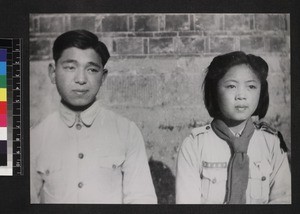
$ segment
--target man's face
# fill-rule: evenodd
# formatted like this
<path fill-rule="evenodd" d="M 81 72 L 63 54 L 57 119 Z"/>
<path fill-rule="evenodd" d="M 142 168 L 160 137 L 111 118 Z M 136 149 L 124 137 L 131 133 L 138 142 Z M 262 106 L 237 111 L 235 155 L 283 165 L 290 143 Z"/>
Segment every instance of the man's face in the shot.
<path fill-rule="evenodd" d="M 49 75 L 52 83 L 56 84 L 59 93 L 63 100 L 68 104 L 75 107 L 82 107 L 88 105 L 94 101 L 102 83 L 105 79 L 107 73 L 103 69 L 103 68 L 100 56 L 93 49 L 89 48 L 84 50 L 74 47 L 72 47 L 64 50 L 61 56 L 56 63 L 56 65 L 49 65 Z"/>
<path fill-rule="evenodd" d="M 246 65 L 242 64 L 233 67 L 229 69 L 222 79 L 219 80 L 217 87 L 217 94 L 219 107 L 222 114 L 225 119 L 236 121 L 244 121 L 251 117 L 258 105 L 260 95 L 261 85 L 260 81 L 254 72 Z"/>

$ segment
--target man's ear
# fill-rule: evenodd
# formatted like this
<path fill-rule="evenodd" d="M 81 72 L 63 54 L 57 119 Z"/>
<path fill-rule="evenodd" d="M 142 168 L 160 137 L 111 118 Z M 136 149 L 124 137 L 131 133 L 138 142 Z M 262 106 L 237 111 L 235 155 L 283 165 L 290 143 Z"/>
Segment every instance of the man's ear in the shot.
<path fill-rule="evenodd" d="M 51 81 L 51 83 L 55 84 L 56 83 L 55 78 L 56 73 L 55 72 L 55 64 L 54 63 L 50 63 L 48 67 L 48 74 Z"/>
<path fill-rule="evenodd" d="M 103 73 L 102 77 L 100 81 L 101 81 L 101 85 L 102 85 L 106 78 L 108 73 L 108 70 L 107 69 L 103 69 Z"/>

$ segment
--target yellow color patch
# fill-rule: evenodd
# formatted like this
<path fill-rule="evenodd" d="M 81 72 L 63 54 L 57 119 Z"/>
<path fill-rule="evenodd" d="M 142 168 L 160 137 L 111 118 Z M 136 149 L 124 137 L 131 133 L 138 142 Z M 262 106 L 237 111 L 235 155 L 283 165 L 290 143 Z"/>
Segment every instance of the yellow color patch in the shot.
<path fill-rule="evenodd" d="M 7 101 L 7 92 L 6 88 L 0 88 L 0 101 Z"/>

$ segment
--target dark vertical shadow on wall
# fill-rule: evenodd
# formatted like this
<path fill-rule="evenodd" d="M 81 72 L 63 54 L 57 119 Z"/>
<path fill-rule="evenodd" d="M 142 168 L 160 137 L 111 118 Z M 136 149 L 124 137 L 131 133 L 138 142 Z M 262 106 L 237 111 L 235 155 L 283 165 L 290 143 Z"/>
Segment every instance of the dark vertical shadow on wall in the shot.
<path fill-rule="evenodd" d="M 149 164 L 151 173 L 154 185 L 158 200 L 158 204 L 174 204 L 175 202 L 175 177 L 169 167 L 162 162 L 154 160 L 150 157 Z"/>

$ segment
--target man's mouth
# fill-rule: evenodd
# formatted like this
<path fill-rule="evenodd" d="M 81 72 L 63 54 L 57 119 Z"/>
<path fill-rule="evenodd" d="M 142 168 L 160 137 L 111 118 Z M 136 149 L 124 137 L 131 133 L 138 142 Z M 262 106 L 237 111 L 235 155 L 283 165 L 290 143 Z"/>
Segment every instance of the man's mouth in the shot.
<path fill-rule="evenodd" d="M 78 95 L 83 95 L 89 91 L 87 90 L 79 89 L 78 90 L 74 90 L 72 91 Z"/>

